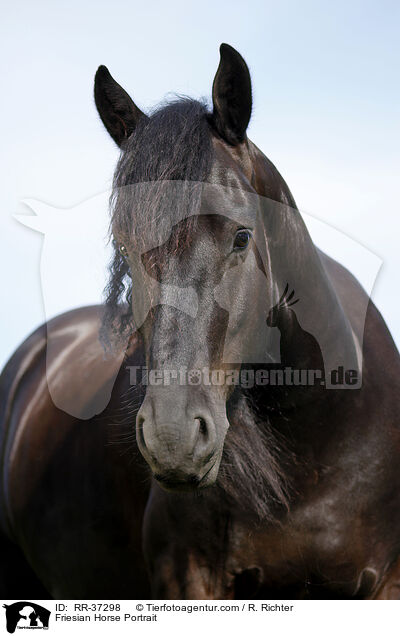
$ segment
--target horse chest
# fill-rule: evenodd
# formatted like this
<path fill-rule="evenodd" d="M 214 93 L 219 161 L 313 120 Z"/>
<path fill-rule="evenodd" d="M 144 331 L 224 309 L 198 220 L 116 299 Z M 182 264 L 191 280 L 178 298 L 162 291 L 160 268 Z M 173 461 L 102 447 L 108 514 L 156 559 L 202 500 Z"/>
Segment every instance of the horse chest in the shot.
<path fill-rule="evenodd" d="M 243 580 L 243 573 L 252 572 L 252 588 L 255 596 L 262 598 L 343 598 L 369 594 L 379 578 L 379 565 L 368 559 L 363 549 L 365 541 L 359 530 L 359 522 L 357 518 L 350 519 L 335 512 L 335 507 L 329 508 L 329 502 L 319 503 L 312 506 L 300 508 L 282 525 L 249 529 L 239 523 L 233 526 L 232 531 L 229 569 L 239 577 L 238 581 L 248 580 L 248 576 Z M 249 588 L 246 582 L 247 588 L 238 594 L 243 596 Z"/>

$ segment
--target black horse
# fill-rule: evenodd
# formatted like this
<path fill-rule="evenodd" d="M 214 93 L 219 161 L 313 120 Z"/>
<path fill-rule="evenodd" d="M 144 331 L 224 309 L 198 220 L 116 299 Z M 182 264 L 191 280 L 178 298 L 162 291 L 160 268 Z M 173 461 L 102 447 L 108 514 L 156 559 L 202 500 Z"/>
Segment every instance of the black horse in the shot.
<path fill-rule="evenodd" d="M 12 356 L 1 376 L 1 594 L 3 598 L 143 598 L 400 598 L 400 496 L 399 357 L 385 323 L 356 280 L 344 268 L 315 249 L 290 192 L 276 168 L 246 136 L 252 105 L 250 76 L 243 58 L 228 45 L 221 45 L 221 61 L 212 87 L 213 109 L 190 99 L 178 99 L 146 117 L 103 66 L 96 72 L 95 99 L 103 123 L 122 151 L 115 175 L 112 200 L 112 230 L 115 250 L 105 308 L 84 308 L 58 317 L 32 334 Z M 323 380 L 300 388 L 291 383 L 287 361 Z M 289 323 L 284 342 L 285 362 L 272 354 L 275 317 L 281 326 Z M 294 312 L 289 302 L 278 304 L 287 283 L 301 299 Z M 202 381 L 177 381 L 183 369 L 207 371 Z M 241 382 L 244 370 L 255 382 Z M 337 387 L 339 372 L 349 381 Z M 223 371 L 224 382 L 209 380 Z M 297 325 L 312 338 L 299 337 Z M 273 372 L 282 374 L 278 383 L 272 382 Z"/>

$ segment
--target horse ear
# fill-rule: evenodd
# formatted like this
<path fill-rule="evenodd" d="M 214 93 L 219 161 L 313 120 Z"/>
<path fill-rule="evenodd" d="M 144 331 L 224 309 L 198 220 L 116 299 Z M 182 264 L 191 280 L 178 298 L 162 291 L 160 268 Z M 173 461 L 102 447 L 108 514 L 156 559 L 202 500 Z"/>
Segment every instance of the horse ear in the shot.
<path fill-rule="evenodd" d="M 244 140 L 252 109 L 251 81 L 248 68 L 245 61 L 237 51 L 228 44 L 220 44 L 220 63 L 213 84 L 212 94 L 213 104 L 213 111 L 211 119 L 213 125 L 222 138 L 232 145 L 236 145 Z"/>
<path fill-rule="evenodd" d="M 116 143 L 120 147 L 133 131 L 141 117 L 146 117 L 133 101 L 123 88 L 115 81 L 105 66 L 100 66 L 97 71 L 95 76 L 94 93 L 96 106 L 100 116 L 107 130 Z"/>

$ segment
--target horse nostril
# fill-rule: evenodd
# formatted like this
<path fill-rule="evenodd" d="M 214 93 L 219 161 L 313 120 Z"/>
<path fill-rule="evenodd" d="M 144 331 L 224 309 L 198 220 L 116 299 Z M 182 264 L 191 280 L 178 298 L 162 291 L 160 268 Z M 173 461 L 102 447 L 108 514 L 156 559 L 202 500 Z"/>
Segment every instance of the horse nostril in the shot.
<path fill-rule="evenodd" d="M 195 454 L 203 459 L 208 456 L 209 453 L 214 453 L 216 441 L 216 432 L 214 423 L 211 417 L 205 417 L 200 415 L 194 418 L 196 425 L 196 431 L 197 429 L 195 444 Z"/>
<path fill-rule="evenodd" d="M 138 444 L 142 446 L 142 448 L 145 448 L 146 444 L 145 444 L 143 428 L 144 423 L 145 419 L 143 415 L 139 414 L 138 413 L 136 420 L 136 431 Z"/>
<path fill-rule="evenodd" d="M 197 418 L 199 422 L 199 432 L 201 436 L 207 437 L 208 433 L 208 428 L 206 423 L 204 419 L 202 418 Z"/>

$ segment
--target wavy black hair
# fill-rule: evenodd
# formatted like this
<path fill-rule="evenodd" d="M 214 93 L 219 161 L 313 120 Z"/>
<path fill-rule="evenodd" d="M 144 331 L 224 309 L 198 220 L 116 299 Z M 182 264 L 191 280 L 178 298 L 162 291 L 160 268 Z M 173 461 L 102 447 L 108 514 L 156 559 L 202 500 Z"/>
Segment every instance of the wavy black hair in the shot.
<path fill-rule="evenodd" d="M 198 184 L 206 180 L 211 170 L 213 151 L 206 103 L 183 97 L 158 108 L 147 118 L 143 117 L 125 144 L 116 168 L 110 201 L 111 213 L 110 232 L 114 248 L 114 255 L 109 267 L 109 281 L 105 290 L 105 305 L 100 336 L 105 348 L 122 339 L 125 343 L 127 334 L 134 329 L 132 314 L 132 282 L 129 276 L 129 266 L 120 251 L 118 237 L 130 241 L 139 228 L 144 235 L 164 222 L 171 226 L 171 218 L 167 218 L 167 210 L 163 210 L 162 183 L 178 180 L 182 184 Z M 179 207 L 185 206 L 187 216 L 199 200 L 195 187 L 179 188 Z M 186 233 L 191 228 L 186 225 Z"/>

